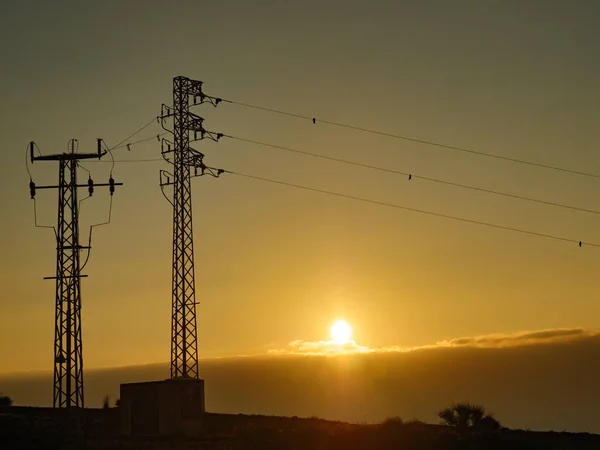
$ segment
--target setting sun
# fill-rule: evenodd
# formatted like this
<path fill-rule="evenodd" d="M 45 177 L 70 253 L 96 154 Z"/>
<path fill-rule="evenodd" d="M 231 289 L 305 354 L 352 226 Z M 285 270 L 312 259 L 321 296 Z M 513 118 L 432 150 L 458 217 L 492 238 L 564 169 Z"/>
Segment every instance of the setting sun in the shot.
<path fill-rule="evenodd" d="M 345 321 L 339 320 L 334 323 L 331 328 L 330 333 L 331 337 L 336 343 L 340 344 L 344 344 L 350 341 L 352 334 L 352 330 L 349 324 Z"/>

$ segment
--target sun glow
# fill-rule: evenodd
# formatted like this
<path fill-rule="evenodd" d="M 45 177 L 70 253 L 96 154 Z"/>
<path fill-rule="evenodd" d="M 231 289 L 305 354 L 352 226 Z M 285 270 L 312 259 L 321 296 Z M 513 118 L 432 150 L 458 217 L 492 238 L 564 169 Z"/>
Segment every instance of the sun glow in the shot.
<path fill-rule="evenodd" d="M 338 320 L 331 326 L 330 333 L 332 339 L 338 344 L 345 344 L 349 342 L 352 336 L 352 330 L 349 324 L 342 320 Z"/>

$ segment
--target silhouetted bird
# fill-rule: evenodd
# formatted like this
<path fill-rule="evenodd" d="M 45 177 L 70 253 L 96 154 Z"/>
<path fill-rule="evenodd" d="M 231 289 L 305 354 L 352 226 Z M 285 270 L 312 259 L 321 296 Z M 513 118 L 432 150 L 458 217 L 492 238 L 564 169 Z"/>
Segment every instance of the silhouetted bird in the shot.
<path fill-rule="evenodd" d="M 312 120 L 313 124 L 316 124 L 316 118 L 313 118 Z"/>
<path fill-rule="evenodd" d="M 410 181 L 412 177 L 412 176 L 410 173 L 408 179 Z"/>
<path fill-rule="evenodd" d="M 582 243 L 580 240 L 579 245 L 579 247 L 582 247 Z"/>

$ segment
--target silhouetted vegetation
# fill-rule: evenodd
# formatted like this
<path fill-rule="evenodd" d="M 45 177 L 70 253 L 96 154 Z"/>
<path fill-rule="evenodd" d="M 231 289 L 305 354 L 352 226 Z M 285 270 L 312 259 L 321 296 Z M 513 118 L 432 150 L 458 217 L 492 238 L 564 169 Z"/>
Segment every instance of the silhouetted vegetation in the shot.
<path fill-rule="evenodd" d="M 116 399 L 114 403 L 114 407 L 116 408 L 120 407 L 120 399 Z"/>
<path fill-rule="evenodd" d="M 103 399 L 102 409 L 106 409 L 110 408 L 110 396 L 106 395 Z"/>
<path fill-rule="evenodd" d="M 400 426 L 404 425 L 404 421 L 401 417 L 395 416 L 397 417 L 392 417 L 388 418 L 381 423 L 382 427 L 389 427 Z"/>
<path fill-rule="evenodd" d="M 500 423 L 490 414 L 486 414 L 483 406 L 469 403 L 470 402 L 462 402 L 460 403 L 454 403 L 438 412 L 438 416 L 443 420 L 446 425 L 454 427 L 462 431 L 469 428 L 473 428 L 479 430 L 496 430 L 500 428 Z"/>
<path fill-rule="evenodd" d="M 13 405 L 13 400 L 11 397 L 7 396 L 0 392 L 0 407 L 9 407 Z"/>

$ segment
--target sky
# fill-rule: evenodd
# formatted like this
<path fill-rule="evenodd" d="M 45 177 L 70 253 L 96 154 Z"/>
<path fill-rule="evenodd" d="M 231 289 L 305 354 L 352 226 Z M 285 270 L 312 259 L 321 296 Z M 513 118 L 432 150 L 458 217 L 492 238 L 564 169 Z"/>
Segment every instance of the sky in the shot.
<path fill-rule="evenodd" d="M 95 151 L 99 136 L 111 147 L 159 115 L 161 103 L 170 104 L 173 77 L 181 75 L 202 81 L 209 95 L 347 124 L 585 172 L 600 173 L 597 146 L 600 6 L 594 1 L 430 0 L 423 1 L 183 2 L 2 2 L 0 9 L 0 93 L 2 101 L 0 220 L 0 318 L 1 373 L 52 368 L 54 285 L 42 277 L 55 275 L 55 246 L 51 230 L 35 227 L 24 151 L 32 139 L 44 154 L 63 152 L 70 138 L 78 138 L 80 151 Z M 585 242 L 582 248 L 576 244 L 410 212 L 229 175 L 193 179 L 193 195 L 199 352 L 203 358 L 263 355 L 294 343 L 327 341 L 330 324 L 340 317 L 352 325 L 355 341 L 366 348 L 419 347 L 462 337 L 559 329 L 598 329 L 600 281 L 595 272 L 600 250 L 586 243 L 600 243 L 597 214 L 527 202 L 304 156 L 226 138 L 219 143 L 197 142 L 209 165 L 247 174 Z M 110 224 L 94 230 L 93 248 L 82 285 L 82 313 L 85 368 L 96 368 L 168 362 L 170 342 L 172 212 L 157 183 L 164 162 L 116 163 L 113 177 L 125 184 L 114 194 Z M 600 189 L 597 179 L 512 163 L 225 104 L 195 107 L 208 129 L 240 137 L 415 174 L 595 210 Z M 81 210 L 81 240 L 86 241 L 89 225 L 107 220 L 110 196 L 99 188 Z M 160 159 L 158 142 L 151 140 L 114 153 L 117 160 Z M 51 226 L 56 220 L 56 192 L 40 191 L 36 198 L 38 223 Z M 28 167 L 37 185 L 56 183 L 56 164 L 37 162 Z M 111 164 L 88 163 L 96 183 L 108 179 Z M 135 136 L 135 140 L 154 136 L 163 130 L 155 123 Z"/>

